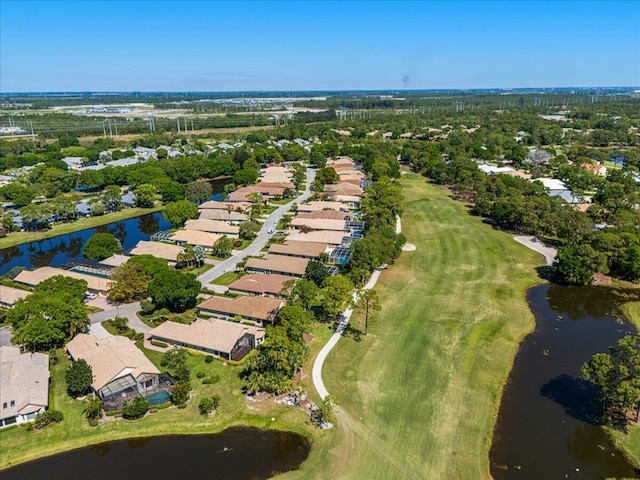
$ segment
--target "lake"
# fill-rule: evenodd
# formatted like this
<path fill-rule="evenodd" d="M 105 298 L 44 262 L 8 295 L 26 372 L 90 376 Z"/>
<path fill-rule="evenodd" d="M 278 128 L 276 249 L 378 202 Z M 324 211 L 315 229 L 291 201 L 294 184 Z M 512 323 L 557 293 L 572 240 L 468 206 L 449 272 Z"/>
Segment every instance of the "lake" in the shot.
<path fill-rule="evenodd" d="M 252 428 L 234 427 L 217 434 L 150 437 L 109 442 L 56 455 L 20 465 L 1 472 L 1 480 L 29 480 L 33 479 L 70 480 L 89 478 L 96 480 L 131 479 L 175 480 L 189 478 L 214 478 L 220 480 L 257 480 L 269 478 L 279 473 L 297 469 L 309 454 L 310 444 L 305 437 L 296 433 Z"/>
<path fill-rule="evenodd" d="M 490 455 L 492 476 L 497 480 L 569 478 L 573 479 L 640 478 L 637 473 L 614 447 L 602 429 L 595 425 L 595 414 L 591 402 L 595 395 L 590 385 L 577 379 L 580 368 L 595 353 L 604 352 L 626 334 L 636 333 L 634 327 L 623 319 L 618 308 L 622 300 L 613 290 L 601 287 L 567 287 L 555 285 L 543 285 L 529 290 L 527 298 L 536 320 L 536 330 L 524 339 L 505 387 Z"/>
<path fill-rule="evenodd" d="M 58 267 L 74 260 L 84 259 L 81 254 L 87 240 L 94 234 L 100 232 L 106 232 L 111 233 L 119 239 L 125 251 L 131 249 L 141 240 L 149 240 L 153 234 L 171 227 L 159 212 L 116 222 L 94 228 L 87 229 L 38 241 L 7 248 L 0 250 L 0 276 L 5 274 L 15 267 L 23 267 L 30 269 L 46 266 Z M 231 180 L 225 179 L 210 181 L 213 191 L 212 200 L 220 200 L 224 187 Z"/>

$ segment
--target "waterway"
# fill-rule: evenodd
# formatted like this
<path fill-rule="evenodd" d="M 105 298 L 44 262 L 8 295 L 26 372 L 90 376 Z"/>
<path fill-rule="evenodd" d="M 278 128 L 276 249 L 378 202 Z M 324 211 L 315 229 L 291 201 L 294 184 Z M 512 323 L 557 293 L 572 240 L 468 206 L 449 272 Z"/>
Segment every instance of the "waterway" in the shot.
<path fill-rule="evenodd" d="M 87 240 L 94 234 L 100 232 L 111 233 L 119 239 L 125 251 L 130 250 L 141 240 L 149 240 L 153 234 L 171 227 L 170 223 L 166 222 L 160 213 L 154 213 L 75 232 L 54 237 L 49 239 L 31 242 L 8 248 L 0 249 L 0 276 L 10 272 L 12 268 L 19 267 L 30 269 L 46 266 L 58 267 L 74 260 L 82 259 L 82 250 Z M 228 179 L 210 181 L 213 189 L 212 200 L 220 200 L 225 184 L 230 183 Z"/>
<path fill-rule="evenodd" d="M 594 393 L 590 385 L 578 379 L 580 367 L 595 353 L 604 352 L 626 334 L 636 333 L 634 327 L 623 319 L 619 307 L 622 299 L 614 290 L 601 287 L 566 287 L 555 285 L 543 285 L 529 290 L 527 298 L 536 320 L 536 329 L 522 342 L 503 395 L 490 456 L 492 476 L 497 480 L 528 479 L 577 479 L 640 478 L 639 474 L 614 447 L 602 429 L 596 425 L 592 401 Z"/>
<path fill-rule="evenodd" d="M 36 479 L 59 480 L 72 480 L 86 478 L 94 480 L 135 479 L 172 480 L 190 478 L 214 478 L 220 480 L 257 480 L 269 478 L 279 473 L 297 469 L 309 454 L 310 444 L 304 436 L 291 432 L 234 427 L 214 435 L 192 435 L 152 437 L 111 442 L 80 449 L 26 463 L 1 472 L 1 480 L 29 480 Z"/>

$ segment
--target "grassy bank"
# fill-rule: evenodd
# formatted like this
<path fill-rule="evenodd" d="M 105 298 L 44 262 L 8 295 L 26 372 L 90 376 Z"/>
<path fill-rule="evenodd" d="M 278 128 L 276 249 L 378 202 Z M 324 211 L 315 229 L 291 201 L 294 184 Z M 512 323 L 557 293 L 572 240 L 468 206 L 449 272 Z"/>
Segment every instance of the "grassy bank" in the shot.
<path fill-rule="evenodd" d="M 627 432 L 622 432 L 618 430 L 607 428 L 606 431 L 614 443 L 624 454 L 635 467 L 640 469 L 640 426 L 630 426 Z M 626 318 L 640 331 L 640 302 L 629 302 L 624 306 L 623 311 Z"/>
<path fill-rule="evenodd" d="M 195 434 L 219 432 L 232 425 L 244 425 L 293 431 L 306 435 L 314 443 L 319 442 L 329 444 L 332 432 L 323 431 L 310 425 L 308 418 L 300 409 L 273 403 L 247 402 L 241 390 L 242 383 L 238 376 L 239 369 L 225 365 L 221 362 L 206 363 L 203 356 L 190 356 L 188 362 L 191 372 L 194 394 L 186 409 L 166 408 L 137 421 L 115 420 L 91 428 L 82 413 L 84 402 L 69 398 L 66 392 L 64 373 L 70 362 L 59 352 L 60 362 L 51 369 L 52 385 L 50 392 L 50 408 L 64 412 L 64 420 L 59 424 L 52 425 L 40 431 L 29 432 L 22 427 L 0 432 L 0 469 L 45 456 L 111 440 L 169 434 Z M 199 415 L 197 407 L 201 399 L 215 393 L 221 397 L 221 404 L 216 414 L 206 418 Z M 197 375 L 200 371 L 207 378 L 219 377 L 219 381 L 205 386 Z M 145 351 L 152 362 L 159 364 L 161 354 L 154 351 Z"/>
<path fill-rule="evenodd" d="M 6 237 L 0 239 L 0 249 L 11 247 L 29 242 L 44 240 L 60 235 L 67 234 L 86 229 L 93 228 L 115 222 L 120 221 L 139 216 L 160 211 L 163 207 L 158 204 L 153 208 L 130 208 L 96 217 L 82 218 L 70 223 L 66 223 L 55 225 L 48 230 L 40 232 L 15 232 L 10 234 Z"/>
<path fill-rule="evenodd" d="M 287 474 L 285 478 L 393 478 L 410 479 L 489 478 L 489 451 L 501 393 L 520 341 L 534 326 L 534 319 L 525 300 L 525 290 L 540 282 L 533 267 L 542 264 L 542 257 L 515 242 L 508 234 L 494 230 L 480 219 L 469 215 L 464 205 L 449 198 L 442 188 L 425 184 L 425 180 L 415 175 L 405 175 L 402 182 L 406 203 L 402 226 L 409 242 L 416 245 L 417 251 L 403 253 L 398 261 L 383 273 L 376 289 L 382 300 L 382 310 L 370 327 L 370 334 L 359 341 L 349 337 L 342 339 L 330 355 L 324 369 L 325 384 L 341 406 L 337 415 L 337 429 L 334 446 L 319 445 L 312 456 L 324 456 L 324 464 L 321 469 L 308 461 L 300 471 Z"/>

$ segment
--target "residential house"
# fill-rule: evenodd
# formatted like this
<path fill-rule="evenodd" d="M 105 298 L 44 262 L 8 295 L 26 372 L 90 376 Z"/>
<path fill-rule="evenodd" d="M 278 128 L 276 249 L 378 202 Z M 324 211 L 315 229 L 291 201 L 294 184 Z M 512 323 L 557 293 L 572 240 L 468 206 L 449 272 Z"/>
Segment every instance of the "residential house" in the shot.
<path fill-rule="evenodd" d="M 339 231 L 344 232 L 346 229 L 346 224 L 345 220 L 320 218 L 302 218 L 296 217 L 291 221 L 290 226 L 295 229 L 303 231 L 316 230 L 320 230 Z"/>
<path fill-rule="evenodd" d="M 291 234 L 287 237 L 287 241 L 292 242 L 305 242 L 322 243 L 330 245 L 339 245 L 343 243 L 344 237 L 348 235 L 347 233 L 338 231 L 318 230 L 308 232 L 303 232 L 299 231 Z"/>
<path fill-rule="evenodd" d="M 320 210 L 318 211 L 309 212 L 303 213 L 299 213 L 296 218 L 301 219 L 316 219 L 339 220 L 348 220 L 351 218 L 352 214 L 349 212 L 330 210 Z"/>
<path fill-rule="evenodd" d="M 249 220 L 249 216 L 243 213 L 235 211 L 231 211 L 216 209 L 207 209 L 199 211 L 198 219 L 211 220 L 222 221 L 228 223 L 232 225 L 239 225 L 245 221 Z"/>
<path fill-rule="evenodd" d="M 250 272 L 265 273 L 269 274 L 274 273 L 296 277 L 303 277 L 308 263 L 310 259 L 295 257 L 287 257 L 271 254 L 267 254 L 259 258 L 249 258 L 245 265 L 245 270 Z"/>
<path fill-rule="evenodd" d="M 49 381 L 49 356 L 42 353 L 21 353 L 20 347 L 9 345 L 0 347 L 0 428 L 32 421 L 38 413 L 44 412 L 48 405 Z"/>
<path fill-rule="evenodd" d="M 290 289 L 285 285 L 293 280 L 290 276 L 277 274 L 267 274 L 255 273 L 246 275 L 231 283 L 228 288 L 230 293 L 238 293 L 252 295 L 260 295 L 276 297 L 285 296 Z"/>
<path fill-rule="evenodd" d="M 594 174 L 599 176 L 606 177 L 607 173 L 607 167 L 598 163 L 596 164 L 584 163 L 580 165 L 580 167 Z"/>
<path fill-rule="evenodd" d="M 239 226 L 231 225 L 229 223 L 222 221 L 203 219 L 192 219 L 185 222 L 185 229 L 192 230 L 196 230 L 224 235 L 227 235 L 228 237 L 237 238 L 239 234 Z"/>
<path fill-rule="evenodd" d="M 0 285 L 0 304 L 7 307 L 12 307 L 19 300 L 25 298 L 33 292 L 16 288 Z"/>
<path fill-rule="evenodd" d="M 182 229 L 184 230 L 179 230 L 172 235 L 169 240 L 179 245 L 183 245 L 185 244 L 195 246 L 200 246 L 207 250 L 212 250 L 213 246 L 222 236 L 217 234 L 198 230 Z"/>
<path fill-rule="evenodd" d="M 147 254 L 159 258 L 167 260 L 171 264 L 176 264 L 178 256 L 183 250 L 181 246 L 167 244 L 159 242 L 147 241 L 139 241 L 137 245 L 130 251 L 130 255 L 143 255 Z"/>
<path fill-rule="evenodd" d="M 121 403 L 124 398 L 146 397 L 160 390 L 159 371 L 155 366 L 131 340 L 123 336 L 110 336 L 99 340 L 94 335 L 81 333 L 74 337 L 66 346 L 66 351 L 72 360 L 84 359 L 92 368 L 93 378 L 91 385 L 93 392 L 105 401 L 105 408 L 109 402 Z"/>
<path fill-rule="evenodd" d="M 208 201 L 198 205 L 198 208 L 202 214 L 202 210 L 221 210 L 244 211 L 248 210 L 251 206 L 251 202 L 228 202 L 212 201 Z"/>
<path fill-rule="evenodd" d="M 219 296 L 213 296 L 198 305 L 199 310 L 201 314 L 214 316 L 229 320 L 232 320 L 238 317 L 245 321 L 251 321 L 261 326 L 265 323 L 274 323 L 277 316 L 278 312 L 285 302 L 282 299 L 259 296 L 248 296 L 242 295 L 233 299 Z"/>
<path fill-rule="evenodd" d="M 151 339 L 167 343 L 171 345 L 183 347 L 195 350 L 228 360 L 238 361 L 264 341 L 265 332 L 264 328 L 217 319 L 204 319 L 200 318 L 188 325 L 167 321 L 153 329 L 149 333 Z"/>
<path fill-rule="evenodd" d="M 341 202 L 335 201 L 310 201 L 310 202 L 297 205 L 297 210 L 299 213 L 312 212 L 326 210 L 331 210 L 340 211 L 346 209 L 346 205 Z"/>
<path fill-rule="evenodd" d="M 320 243 L 299 241 L 291 241 L 289 240 L 282 244 L 273 243 L 269 248 L 269 253 L 277 255 L 313 259 L 317 259 L 322 253 L 326 253 L 330 250 L 328 244 L 324 243 Z"/>
<path fill-rule="evenodd" d="M 46 266 L 40 267 L 34 270 L 23 270 L 15 277 L 15 281 L 31 287 L 33 287 L 50 278 L 58 275 L 86 281 L 88 290 L 95 293 L 107 293 L 110 289 L 110 280 L 104 277 L 76 272 L 72 270 L 68 270 Z"/>
<path fill-rule="evenodd" d="M 249 196 L 253 193 L 260 193 L 263 197 L 268 198 L 282 197 L 286 188 L 280 187 L 262 187 L 258 184 L 256 185 L 242 187 L 229 194 L 228 199 L 229 202 L 245 202 L 249 201 Z"/>

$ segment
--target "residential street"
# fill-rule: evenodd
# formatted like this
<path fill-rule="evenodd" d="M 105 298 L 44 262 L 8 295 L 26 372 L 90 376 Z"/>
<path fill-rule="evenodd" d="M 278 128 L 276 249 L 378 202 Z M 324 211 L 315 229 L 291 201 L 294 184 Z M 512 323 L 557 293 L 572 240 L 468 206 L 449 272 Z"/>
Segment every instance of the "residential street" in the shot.
<path fill-rule="evenodd" d="M 305 192 L 289 202 L 281 206 L 276 210 L 265 220 L 262 228 L 253 242 L 248 247 L 241 251 L 236 255 L 218 264 L 218 265 L 199 276 L 198 279 L 205 288 L 210 288 L 207 284 L 227 271 L 235 270 L 237 264 L 246 257 L 256 255 L 266 244 L 272 235 L 267 232 L 272 228 L 275 230 L 277 224 L 281 217 L 291 208 L 294 203 L 301 203 L 309 199 L 312 195 L 311 188 L 311 184 L 315 177 L 315 170 L 308 168 L 306 172 L 307 178 Z"/>

